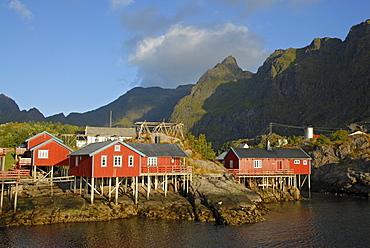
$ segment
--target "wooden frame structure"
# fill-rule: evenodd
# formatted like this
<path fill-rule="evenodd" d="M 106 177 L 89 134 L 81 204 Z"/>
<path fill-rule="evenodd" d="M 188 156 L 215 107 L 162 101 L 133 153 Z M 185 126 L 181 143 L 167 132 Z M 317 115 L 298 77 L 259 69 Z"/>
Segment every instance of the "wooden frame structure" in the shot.
<path fill-rule="evenodd" d="M 137 134 L 138 138 L 144 138 L 144 134 L 148 133 L 150 134 L 154 134 L 163 133 L 169 135 L 173 135 L 177 136 L 184 137 L 183 130 L 184 123 L 176 123 L 156 122 L 149 122 L 145 121 L 143 122 L 138 122 L 134 123 L 137 127 Z"/>

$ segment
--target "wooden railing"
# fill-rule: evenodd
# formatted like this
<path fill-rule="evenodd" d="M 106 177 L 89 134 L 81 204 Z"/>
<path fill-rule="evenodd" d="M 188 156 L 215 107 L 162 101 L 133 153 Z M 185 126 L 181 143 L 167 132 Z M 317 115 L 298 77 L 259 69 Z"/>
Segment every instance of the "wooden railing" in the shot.
<path fill-rule="evenodd" d="M 236 176 L 247 175 L 290 175 L 294 174 L 294 170 L 292 169 L 284 169 L 270 170 L 252 169 L 228 169 L 228 171 Z"/>
<path fill-rule="evenodd" d="M 172 166 L 168 165 L 170 166 L 142 166 L 141 171 L 141 173 L 183 173 L 188 172 L 189 174 L 192 170 L 192 166 L 186 166 L 182 165 Z"/>
<path fill-rule="evenodd" d="M 0 179 L 15 179 L 19 180 L 21 176 L 30 176 L 30 171 L 28 170 L 10 170 L 8 171 L 0 171 Z"/>
<path fill-rule="evenodd" d="M 15 155 L 23 155 L 27 150 L 27 148 L 15 148 Z"/>
<path fill-rule="evenodd" d="M 6 148 L 0 148 L 0 156 L 6 156 L 7 150 Z"/>
<path fill-rule="evenodd" d="M 18 161 L 18 165 L 23 166 L 31 165 L 32 159 L 30 158 L 19 158 Z"/>

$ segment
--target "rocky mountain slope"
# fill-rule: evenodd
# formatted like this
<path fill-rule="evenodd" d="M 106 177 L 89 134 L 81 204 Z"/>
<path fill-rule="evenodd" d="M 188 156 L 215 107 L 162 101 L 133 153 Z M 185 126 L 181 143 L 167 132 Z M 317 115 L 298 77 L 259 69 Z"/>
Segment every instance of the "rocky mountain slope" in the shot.
<path fill-rule="evenodd" d="M 346 124 L 370 120 L 369 100 L 370 72 L 370 20 L 353 27 L 344 41 L 331 38 L 314 39 L 309 46 L 298 49 L 277 50 L 272 54 L 252 77 L 240 79 L 221 84 L 217 88 L 213 94 L 201 103 L 203 112 L 202 118 L 189 128 L 195 134 L 205 133 L 208 139 L 219 145 L 228 140 L 232 140 L 255 135 L 271 122 L 282 123 L 293 125 L 308 125 L 330 127 L 342 127 Z M 187 112 L 176 107 L 172 117 L 176 116 L 175 120 L 180 120 L 188 118 Z M 194 88 L 201 91 L 205 82 L 198 83 L 192 90 L 191 97 L 196 98 Z"/>
<path fill-rule="evenodd" d="M 312 158 L 312 184 L 314 190 L 319 191 L 366 197 L 370 197 L 370 135 L 361 135 L 350 136 L 342 141 L 337 141 L 332 144 L 319 146 L 309 152 Z"/>
<path fill-rule="evenodd" d="M 255 136 L 271 122 L 300 126 L 309 125 L 324 127 L 339 128 L 354 122 L 370 121 L 370 99 L 368 90 L 370 82 L 370 19 L 360 24 L 353 26 L 344 41 L 336 38 L 315 38 L 310 45 L 297 49 L 277 50 L 270 55 L 255 74 L 241 70 L 234 58 L 230 56 L 203 75 L 195 85 L 180 86 L 176 89 L 146 88 L 134 88 L 113 102 L 96 110 L 83 113 L 73 113 L 66 117 L 62 114 L 45 118 L 36 110 L 22 111 L 4 96 L 0 97 L 0 123 L 16 121 L 39 120 L 56 121 L 76 125 L 109 126 L 109 112 L 113 110 L 114 124 L 129 126 L 135 121 L 143 120 L 154 121 L 166 120 L 184 123 L 186 129 L 196 135 L 204 133 L 217 149 L 226 141 Z"/>

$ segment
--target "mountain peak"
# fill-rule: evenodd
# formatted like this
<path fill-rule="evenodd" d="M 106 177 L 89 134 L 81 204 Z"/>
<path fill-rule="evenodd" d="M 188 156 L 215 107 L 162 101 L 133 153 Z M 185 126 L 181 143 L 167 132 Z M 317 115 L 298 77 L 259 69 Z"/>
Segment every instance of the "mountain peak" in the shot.
<path fill-rule="evenodd" d="M 222 61 L 221 64 L 228 65 L 237 65 L 237 63 L 236 59 L 232 56 L 231 55 L 229 56 Z"/>

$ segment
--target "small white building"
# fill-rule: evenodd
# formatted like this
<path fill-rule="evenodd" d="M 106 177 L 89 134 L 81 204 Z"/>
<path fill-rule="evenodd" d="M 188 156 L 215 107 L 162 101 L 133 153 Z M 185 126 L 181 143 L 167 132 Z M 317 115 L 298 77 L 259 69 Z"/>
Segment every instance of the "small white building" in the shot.
<path fill-rule="evenodd" d="M 135 128 L 122 128 L 112 127 L 114 128 L 106 127 L 94 127 L 86 126 L 85 131 L 77 134 L 76 145 L 77 147 L 81 147 L 91 143 L 108 141 L 113 140 L 118 140 L 123 141 L 132 139 L 136 138 L 137 134 Z"/>

